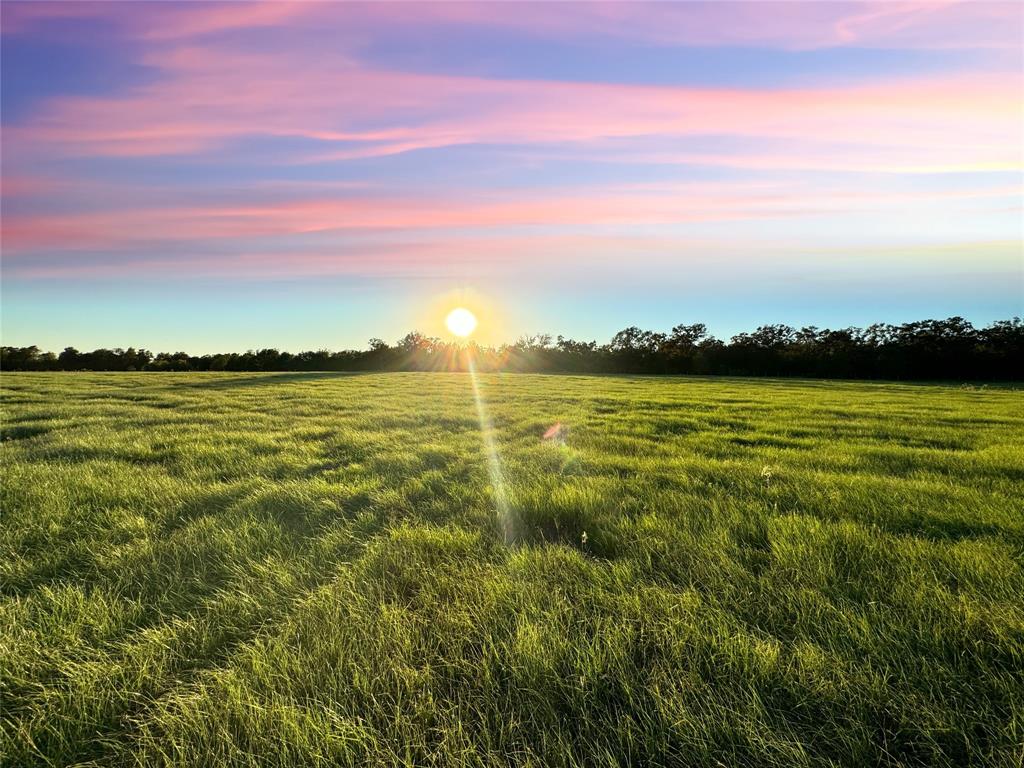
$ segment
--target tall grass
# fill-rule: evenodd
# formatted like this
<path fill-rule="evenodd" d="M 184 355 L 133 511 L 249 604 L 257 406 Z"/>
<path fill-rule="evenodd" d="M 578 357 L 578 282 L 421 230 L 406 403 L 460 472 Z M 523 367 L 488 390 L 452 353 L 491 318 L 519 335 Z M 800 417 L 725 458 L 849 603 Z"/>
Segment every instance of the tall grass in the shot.
<path fill-rule="evenodd" d="M 1024 398 L 1019 390 L 903 385 L 683 379 L 482 376 L 480 381 L 511 517 L 498 520 L 493 475 L 466 374 L 354 375 L 4 375 L 0 531 L 0 763 L 7 765 L 397 765 L 538 766 L 646 765 L 1022 765 L 1024 751 Z M 556 421 L 567 427 L 565 443 L 541 438 Z"/>

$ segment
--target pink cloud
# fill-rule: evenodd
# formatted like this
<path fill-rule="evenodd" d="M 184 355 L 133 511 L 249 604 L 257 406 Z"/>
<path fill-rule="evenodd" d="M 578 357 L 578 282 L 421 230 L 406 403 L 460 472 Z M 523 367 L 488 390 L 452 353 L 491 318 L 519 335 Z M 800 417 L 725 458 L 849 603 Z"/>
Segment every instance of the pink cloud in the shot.
<path fill-rule="evenodd" d="M 747 269 L 762 264 L 820 266 L 822 258 L 863 268 L 865 261 L 933 264 L 971 253 L 978 263 L 1014 267 L 1020 245 L 1011 241 L 976 241 L 930 245 L 845 249 L 824 243 L 811 247 L 801 239 L 777 240 L 770 244 L 744 236 L 704 238 L 684 236 L 660 237 L 573 234 L 553 235 L 530 232 L 507 236 L 451 239 L 442 235 L 421 237 L 412 242 L 350 244 L 342 249 L 329 246 L 295 249 L 280 248 L 257 253 L 243 248 L 233 252 L 194 250 L 186 254 L 125 261 L 112 254 L 86 259 L 67 253 L 51 260 L 19 259 L 5 265 L 6 274 L 23 279 L 213 278 L 262 280 L 266 279 L 340 276 L 421 278 L 520 275 L 530 273 L 579 275 L 581 266 L 591 275 L 602 269 L 621 276 L 623 262 L 676 270 Z"/>
<path fill-rule="evenodd" d="M 52 248 L 83 251 L 131 247 L 146 243 L 296 235 L 344 230 L 410 230 L 549 225 L 715 220 L 742 215 L 735 198 L 711 202 L 707 199 L 655 199 L 640 194 L 632 197 L 598 195 L 589 197 L 543 197 L 530 200 L 478 201 L 395 198 L 327 200 L 311 200 L 273 205 L 217 206 L 132 209 L 91 213 L 13 216 L 5 217 L 2 230 L 4 249 L 9 255 Z"/>
<path fill-rule="evenodd" d="M 512 196 L 375 196 L 180 206 L 152 205 L 67 214 L 6 214 L 2 223 L 2 243 L 9 262 L 43 251 L 81 252 L 150 249 L 173 243 L 196 243 L 198 248 L 214 240 L 244 243 L 254 238 L 291 237 L 334 232 L 406 232 L 547 227 L 573 227 L 656 225 L 783 218 L 863 211 L 904 210 L 907 206 L 1002 198 L 1013 199 L 1021 193 L 1020 185 L 998 185 L 981 189 L 888 192 L 795 184 L 742 183 L 691 183 L 667 185 L 627 185 L 595 192 L 577 191 L 556 192 L 536 190 Z"/>
<path fill-rule="evenodd" d="M 497 23 L 559 37 L 606 35 L 663 44 L 705 46 L 744 45 L 798 50 L 853 45 L 908 48 L 987 47 L 1012 49 L 1020 43 L 1012 25 L 1021 23 L 1021 9 L 1013 3 L 970 3 L 951 0 L 920 2 L 791 2 L 589 3 L 585 5 L 538 4 L 529 15 L 518 8 L 499 4 L 497 9 L 459 3 L 440 5 L 436 11 L 445 19 L 477 24 Z"/>
<path fill-rule="evenodd" d="M 717 239 L 537 234 L 533 232 L 496 237 L 450 238 L 442 234 L 426 235 L 410 242 L 356 244 L 341 249 L 328 246 L 308 247 L 297 250 L 276 249 L 256 254 L 243 247 L 236 252 L 197 252 L 165 257 L 125 261 L 108 255 L 87 259 L 73 253 L 62 253 L 56 260 L 16 259 L 6 266 L 8 272 L 22 278 L 113 278 L 129 276 L 144 277 L 184 277 L 265 278 L 339 275 L 382 276 L 413 276 L 464 275 L 479 271 L 493 275 L 496 270 L 515 269 L 529 263 L 524 254 L 557 254 L 558 265 L 618 263 L 624 253 L 643 253 L 651 257 L 678 260 L 681 254 L 701 252 L 715 254 L 727 250 L 730 244 Z"/>
<path fill-rule="evenodd" d="M 297 137 L 335 145 L 290 155 L 296 163 L 352 160 L 462 144 L 583 144 L 607 139 L 717 135 L 807 141 L 855 142 L 876 147 L 854 155 L 854 170 L 907 166 L 919 168 L 1020 168 L 1021 72 L 936 76 L 835 87 L 755 89 L 696 88 L 499 79 L 400 72 L 367 68 L 352 59 L 350 37 L 398 24 L 510 25 L 556 35 L 616 34 L 663 35 L 673 44 L 777 43 L 787 48 L 910 35 L 922 43 L 965 39 L 978 24 L 1019 40 L 1020 5 L 944 2 L 787 4 L 785 10 L 768 3 L 540 4 L 529 9 L 502 3 L 335 4 L 272 2 L 121 5 L 87 3 L 5 4 L 5 26 L 15 30 L 58 15 L 107 18 L 125 33 L 147 42 L 142 62 L 160 73 L 157 81 L 103 97 L 56 97 L 22 122 L 4 126 L 4 154 L 32 159 L 53 155 L 132 157 L 197 154 L 214 151 L 246 137 Z M 307 51 L 298 46 L 246 52 L 205 38 L 212 33 L 272 26 L 283 31 L 327 26 L 338 31 L 342 41 L 337 52 Z M 753 168 L 759 163 L 778 164 L 781 158 L 703 155 L 696 160 Z M 792 151 L 792 168 L 820 167 L 827 157 Z M 900 163 L 902 152 L 914 154 L 914 163 Z"/>
<path fill-rule="evenodd" d="M 779 7 L 766 4 L 543 4 L 534 8 L 497 4 L 353 5 L 269 2 L 125 6 L 4 3 L 4 33 L 19 34 L 58 16 L 106 18 L 124 35 L 145 43 L 142 62 L 157 74 L 150 82 L 107 95 L 57 97 L 3 131 L 5 199 L 64 193 L 62 213 L 5 212 L 2 228 L 5 268 L 32 275 L 103 274 L 103 270 L 289 273 L 315 274 L 360 269 L 357 256 L 287 249 L 272 255 L 252 254 L 247 240 L 338 232 L 433 233 L 459 231 L 458 242 L 368 248 L 362 252 L 380 270 L 522 257 L 522 241 L 466 241 L 464 230 L 605 227 L 764 219 L 917 207 L 1019 195 L 1019 187 L 922 192 L 741 184 L 528 191 L 508 195 L 393 193 L 348 181 L 275 198 L 273 181 L 259 198 L 181 202 L 178 190 L 92 189 L 28 173 L 35 163 L 77 157 L 209 156 L 249 137 L 305 139 L 269 153 L 264 163 L 343 162 L 467 144 L 500 145 L 604 162 L 705 164 L 749 170 L 913 173 L 1022 169 L 1022 74 L 1018 71 L 934 75 L 827 87 L 711 88 L 523 80 L 403 72 L 370 68 L 353 59 L 353 38 L 388 24 L 497 25 L 560 38 L 613 35 L 667 44 L 732 44 L 803 48 L 855 44 L 937 47 L 952 45 L 1003 48 L 1019 36 L 1020 6 L 948 3 L 824 3 Z M 232 31 L 267 27 L 286 31 L 328 24 L 340 31 L 339 51 L 328 54 L 292 45 L 264 50 L 232 47 Z M 203 250 L 211 242 L 232 254 L 144 260 L 129 266 L 97 262 L 94 251 L 152 253 L 167 244 Z M 730 150 L 693 149 L 707 136 L 728 137 Z M 576 235 L 560 244 L 602 253 L 601 238 L 586 242 Z M 62 265 L 38 264 L 34 257 L 47 250 L 68 256 Z"/>
<path fill-rule="evenodd" d="M 257 2 L 188 3 L 4 2 L 4 35 L 41 30 L 53 18 L 107 19 L 125 37 L 152 41 L 188 39 L 235 30 L 275 26 L 302 29 L 331 24 L 352 34 L 352 40 L 387 26 L 447 26 L 512 28 L 523 34 L 566 39 L 613 37 L 657 44 L 703 46 L 730 45 L 803 49 L 854 45 L 909 48 L 1019 48 L 1023 12 L 1019 3 L 936 0 L 905 2 L 795 2 L 575 3 L 447 2 L 329 3 L 264 0 Z"/>
<path fill-rule="evenodd" d="M 1021 74 L 1017 73 L 927 77 L 832 88 L 727 89 L 506 80 L 407 73 L 360 68 L 344 57 L 307 62 L 301 54 L 266 56 L 190 48 L 150 55 L 149 62 L 165 69 L 163 80 L 109 98 L 58 98 L 26 122 L 6 128 L 6 143 L 25 154 L 57 151 L 71 155 L 132 156 L 183 154 L 209 151 L 246 136 L 293 137 L 346 145 L 291 156 L 294 161 L 314 162 L 372 157 L 467 143 L 534 144 L 582 143 L 612 138 L 675 137 L 717 135 L 814 141 L 851 142 L 879 147 L 879 158 L 862 155 L 866 167 L 887 165 L 899 151 L 911 151 L 920 167 L 1020 165 Z"/>
<path fill-rule="evenodd" d="M 144 16 L 139 17 L 136 30 L 140 37 L 151 40 L 159 40 L 194 37 L 234 29 L 238 29 L 280 26 L 313 10 L 315 3 L 292 2 L 281 0 L 262 0 L 258 2 L 189 3 L 148 8 Z"/>
<path fill-rule="evenodd" d="M 253 0 L 229 2 L 147 2 L 143 3 L 97 2 L 78 0 L 71 2 L 13 1 L 3 3 L 3 33 L 9 35 L 45 31 L 47 22 L 62 19 L 86 19 L 106 21 L 124 37 L 151 40 L 169 40 L 195 37 L 231 30 L 278 26 L 316 10 L 317 3 L 295 2 L 279 0 Z"/>
<path fill-rule="evenodd" d="M 22 198 L 37 197 L 53 193 L 66 188 L 68 182 L 49 177 L 26 175 L 14 175 L 6 174 L 0 180 L 0 195 L 5 198 Z"/>

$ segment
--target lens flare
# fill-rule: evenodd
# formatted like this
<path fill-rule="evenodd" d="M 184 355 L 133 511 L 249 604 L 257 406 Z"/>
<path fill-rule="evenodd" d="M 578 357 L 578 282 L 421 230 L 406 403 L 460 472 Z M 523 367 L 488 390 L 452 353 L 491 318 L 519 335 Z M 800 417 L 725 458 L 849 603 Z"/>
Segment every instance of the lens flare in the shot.
<path fill-rule="evenodd" d="M 474 314 L 466 308 L 458 307 L 449 312 L 446 318 L 446 326 L 451 333 L 459 337 L 467 337 L 474 331 L 477 326 L 477 320 Z"/>
<path fill-rule="evenodd" d="M 494 427 L 488 414 L 479 383 L 474 360 L 470 355 L 467 364 L 480 426 L 490 482 L 493 494 L 498 525 L 507 544 L 515 541 L 515 527 L 505 479 L 493 433 Z"/>

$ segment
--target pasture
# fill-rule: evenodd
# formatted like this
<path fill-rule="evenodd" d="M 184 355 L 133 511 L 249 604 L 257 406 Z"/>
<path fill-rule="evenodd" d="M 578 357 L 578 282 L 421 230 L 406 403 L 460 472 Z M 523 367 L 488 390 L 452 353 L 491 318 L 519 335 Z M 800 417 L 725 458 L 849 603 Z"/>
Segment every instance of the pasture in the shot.
<path fill-rule="evenodd" d="M 1024 393 L 1008 388 L 734 379 L 482 375 L 479 410 L 468 374 L 3 374 L 0 557 L 0 765 L 816 766 L 1021 766 L 1024 746 Z"/>

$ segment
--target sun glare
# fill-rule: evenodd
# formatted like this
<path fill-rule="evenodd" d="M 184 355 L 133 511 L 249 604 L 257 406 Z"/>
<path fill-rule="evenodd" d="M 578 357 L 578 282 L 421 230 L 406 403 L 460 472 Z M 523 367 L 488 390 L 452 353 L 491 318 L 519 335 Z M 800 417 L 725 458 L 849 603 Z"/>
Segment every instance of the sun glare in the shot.
<path fill-rule="evenodd" d="M 449 331 L 455 335 L 463 338 L 469 336 L 475 329 L 477 325 L 477 320 L 473 313 L 463 307 L 459 307 L 452 310 L 447 316 L 445 322 Z"/>

